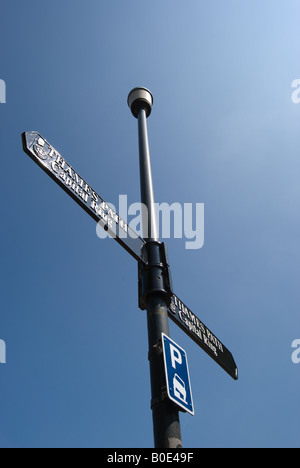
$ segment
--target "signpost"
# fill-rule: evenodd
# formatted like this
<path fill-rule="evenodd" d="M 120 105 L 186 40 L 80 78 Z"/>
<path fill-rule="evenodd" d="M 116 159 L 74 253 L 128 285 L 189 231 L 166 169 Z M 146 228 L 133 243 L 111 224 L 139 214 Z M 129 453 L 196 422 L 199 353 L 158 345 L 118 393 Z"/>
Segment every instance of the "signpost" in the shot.
<path fill-rule="evenodd" d="M 147 119 L 151 113 L 153 104 L 152 94 L 145 88 L 134 88 L 128 96 L 128 105 L 138 122 L 140 168 L 141 201 L 147 208 L 143 214 L 143 238 L 137 235 L 128 225 L 44 138 L 37 132 L 22 133 L 23 150 L 80 206 L 116 240 L 138 262 L 139 278 L 139 305 L 142 310 L 147 310 L 149 353 L 152 399 L 151 404 L 153 415 L 154 440 L 156 448 L 178 448 L 182 447 L 179 411 L 185 411 L 194 414 L 194 409 L 186 353 L 182 348 L 169 338 L 169 318 L 177 325 L 234 379 L 238 380 L 238 370 L 232 355 L 216 336 L 185 305 L 173 292 L 170 269 L 165 245 L 159 241 L 157 224 L 147 128 Z"/>

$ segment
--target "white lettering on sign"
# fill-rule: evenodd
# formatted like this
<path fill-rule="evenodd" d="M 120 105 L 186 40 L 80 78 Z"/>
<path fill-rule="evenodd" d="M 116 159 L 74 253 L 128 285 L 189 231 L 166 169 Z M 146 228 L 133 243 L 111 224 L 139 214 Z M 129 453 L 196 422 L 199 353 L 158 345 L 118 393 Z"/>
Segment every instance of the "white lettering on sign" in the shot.
<path fill-rule="evenodd" d="M 208 347 L 213 353 L 217 357 L 220 352 L 223 353 L 224 351 L 222 343 L 213 335 L 210 331 L 174 294 L 170 308 L 174 312 L 178 311 L 178 315 L 182 323 Z"/>
<path fill-rule="evenodd" d="M 146 263 L 142 256 L 142 251 L 145 241 L 133 231 L 127 223 L 127 213 L 124 218 L 122 210 L 122 218 L 117 214 L 112 204 L 107 204 L 91 187 L 43 137 L 38 132 L 24 132 L 22 135 L 23 147 L 24 151 L 70 196 L 97 222 L 97 235 L 101 227 L 104 233 L 113 238 L 137 260 Z"/>
<path fill-rule="evenodd" d="M 182 356 L 178 349 L 170 343 L 170 349 L 172 366 L 175 370 L 176 368 L 176 364 L 177 362 L 179 366 L 180 365 L 182 364 Z"/>
<path fill-rule="evenodd" d="M 48 167 L 55 176 L 82 201 L 98 216 L 105 227 L 110 228 L 110 235 L 114 237 L 115 226 L 119 225 L 124 236 L 129 232 L 128 226 L 106 202 L 89 186 L 58 152 L 47 143 L 43 138 L 39 137 L 33 146 L 33 149 L 35 153 L 47 168 Z"/>

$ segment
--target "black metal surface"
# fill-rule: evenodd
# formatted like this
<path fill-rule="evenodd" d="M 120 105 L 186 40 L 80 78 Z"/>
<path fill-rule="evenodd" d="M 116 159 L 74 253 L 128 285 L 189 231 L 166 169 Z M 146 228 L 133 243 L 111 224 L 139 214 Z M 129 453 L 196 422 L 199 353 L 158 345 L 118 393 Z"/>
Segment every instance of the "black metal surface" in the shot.
<path fill-rule="evenodd" d="M 170 305 L 172 294 L 172 285 L 170 269 L 167 258 L 166 246 L 164 243 L 156 242 L 147 242 L 143 248 L 142 255 L 143 256 L 144 264 L 139 262 L 139 306 L 142 311 L 146 309 L 147 298 L 149 294 L 154 294 L 157 292 L 165 294 L 165 299 L 168 306 Z"/>
<path fill-rule="evenodd" d="M 193 314 L 177 296 L 173 295 L 168 310 L 169 317 L 176 324 L 197 344 L 214 360 L 235 380 L 238 380 L 238 369 L 231 353 L 201 321 L 195 314 Z"/>
<path fill-rule="evenodd" d="M 169 336 L 169 327 L 167 307 L 164 294 L 155 293 L 147 297 L 147 319 L 148 329 L 149 351 L 150 374 L 151 380 L 151 405 L 153 420 L 153 424 L 154 442 L 155 448 L 165 449 L 176 448 L 182 448 L 182 440 L 178 407 L 167 398 L 166 385 L 161 335 L 163 333 Z"/>
<path fill-rule="evenodd" d="M 139 151 L 140 159 L 140 175 L 141 197 L 142 204 L 147 208 L 146 213 L 143 214 L 143 238 L 147 241 L 159 241 L 159 236 L 154 193 L 149 144 L 147 126 L 147 119 L 145 109 L 140 109 L 138 116 Z"/>
<path fill-rule="evenodd" d="M 136 234 L 118 215 L 85 181 L 49 143 L 37 132 L 26 132 L 22 134 L 23 149 L 35 163 L 36 163 L 74 200 L 98 223 L 124 248 L 139 262 L 144 262 L 141 254 L 145 241 Z"/>

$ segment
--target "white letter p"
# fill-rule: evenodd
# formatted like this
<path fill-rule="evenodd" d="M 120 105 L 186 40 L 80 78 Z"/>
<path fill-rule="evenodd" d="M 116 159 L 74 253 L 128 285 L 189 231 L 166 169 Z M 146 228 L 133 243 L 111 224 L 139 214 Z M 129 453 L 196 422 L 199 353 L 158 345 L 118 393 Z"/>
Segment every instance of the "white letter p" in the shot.
<path fill-rule="evenodd" d="M 177 348 L 175 348 L 171 343 L 170 345 L 170 349 L 172 365 L 173 368 L 176 369 L 176 364 L 177 362 L 180 366 L 182 363 L 182 356 L 180 352 L 179 352 Z"/>

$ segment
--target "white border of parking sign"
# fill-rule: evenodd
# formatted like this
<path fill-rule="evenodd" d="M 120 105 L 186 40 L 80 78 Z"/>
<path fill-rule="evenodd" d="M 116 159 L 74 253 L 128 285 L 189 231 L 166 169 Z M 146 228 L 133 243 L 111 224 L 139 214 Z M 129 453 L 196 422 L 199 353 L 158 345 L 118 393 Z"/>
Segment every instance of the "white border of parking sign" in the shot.
<path fill-rule="evenodd" d="M 169 399 L 174 402 L 177 406 L 181 407 L 185 411 L 194 416 L 195 412 L 194 411 L 194 406 L 191 386 L 187 355 L 186 351 L 182 348 L 175 342 L 162 332 L 163 355 L 164 357 L 164 364 L 166 380 L 167 391 Z M 185 364 L 188 380 L 189 389 L 190 397 L 190 404 L 186 405 L 180 402 L 180 400 L 175 398 L 172 394 L 171 390 L 172 384 L 169 380 L 168 369 L 166 355 L 165 341 L 166 341 L 174 345 L 177 349 L 181 351 L 183 356 L 185 357 L 186 364 Z"/>

